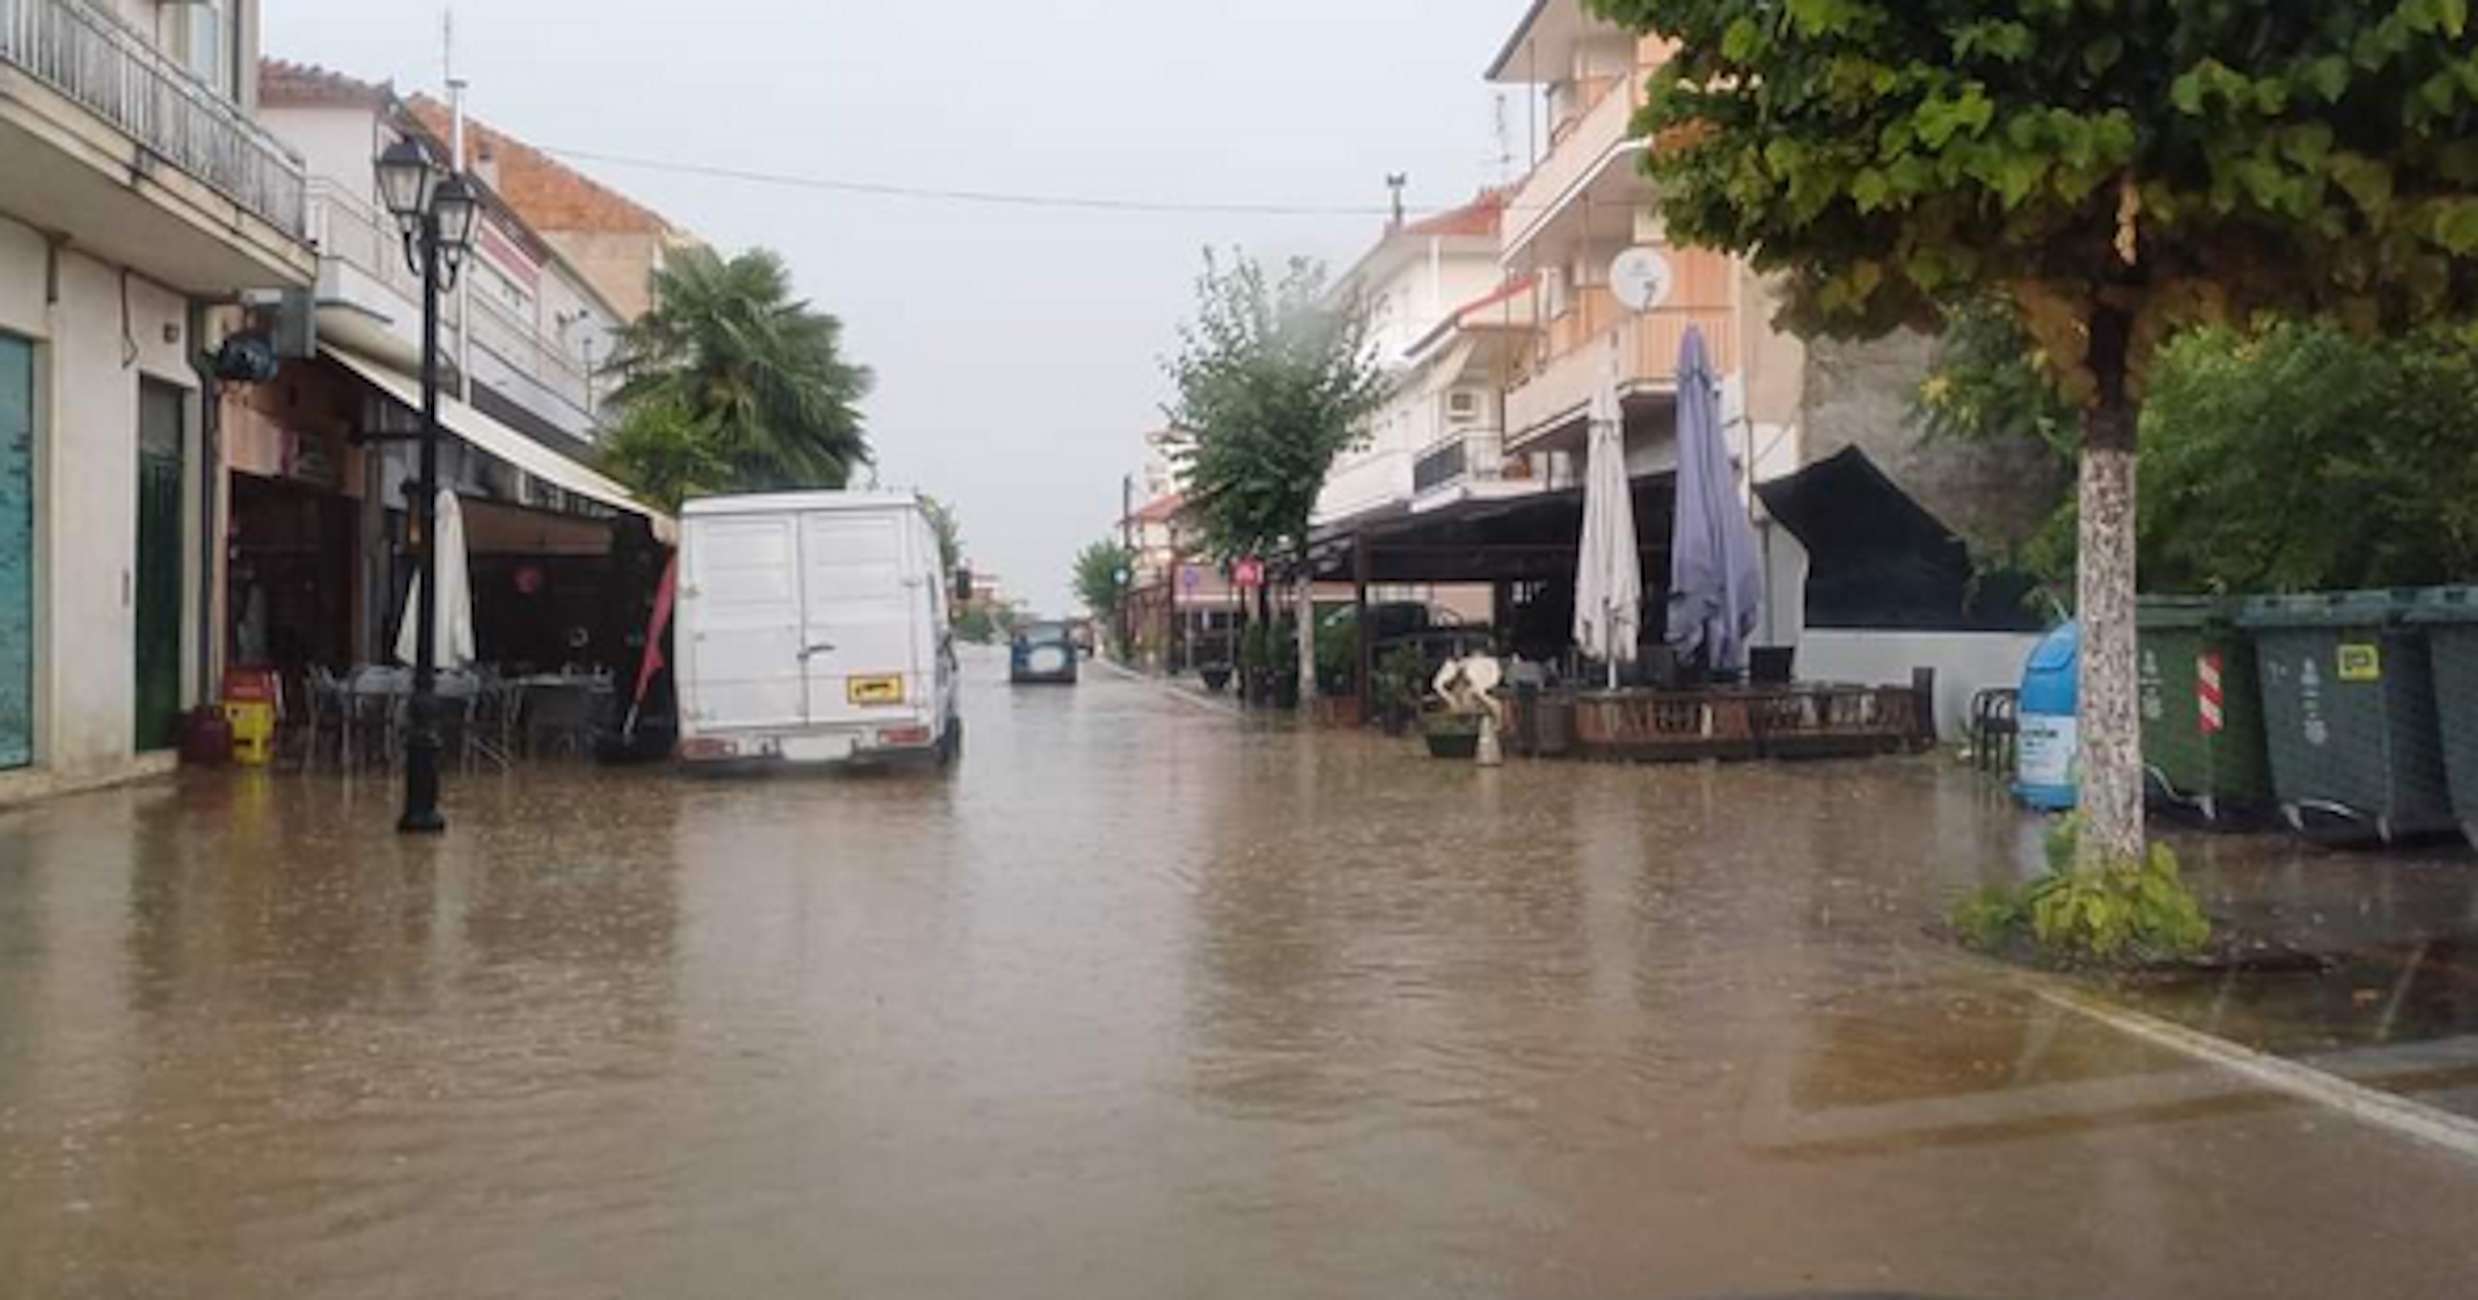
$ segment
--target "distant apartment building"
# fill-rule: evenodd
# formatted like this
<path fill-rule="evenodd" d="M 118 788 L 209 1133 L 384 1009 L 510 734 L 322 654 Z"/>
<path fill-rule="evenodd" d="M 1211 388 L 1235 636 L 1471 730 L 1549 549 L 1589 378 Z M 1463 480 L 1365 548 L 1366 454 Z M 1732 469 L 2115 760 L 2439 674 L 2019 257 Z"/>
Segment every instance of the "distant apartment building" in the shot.
<path fill-rule="evenodd" d="M 1507 456 L 1501 394 L 1529 331 L 1512 307 L 1524 287 L 1508 288 L 1500 268 L 1500 240 L 1508 203 L 1505 192 L 1490 192 L 1464 207 L 1422 220 L 1391 225 L 1374 247 L 1338 281 L 1336 293 L 1356 299 L 1369 316 L 1370 348 L 1391 386 L 1387 403 L 1363 428 L 1361 443 L 1337 457 L 1314 515 L 1318 527 L 1531 486 L 1528 464 Z"/>
<path fill-rule="evenodd" d="M 164 767 L 183 713 L 207 688 L 211 559 L 222 535 L 204 371 L 243 296 L 309 288 L 319 267 L 309 241 L 304 161 L 258 121 L 255 73 L 259 42 L 258 0 L 0 0 L 0 802 Z"/>

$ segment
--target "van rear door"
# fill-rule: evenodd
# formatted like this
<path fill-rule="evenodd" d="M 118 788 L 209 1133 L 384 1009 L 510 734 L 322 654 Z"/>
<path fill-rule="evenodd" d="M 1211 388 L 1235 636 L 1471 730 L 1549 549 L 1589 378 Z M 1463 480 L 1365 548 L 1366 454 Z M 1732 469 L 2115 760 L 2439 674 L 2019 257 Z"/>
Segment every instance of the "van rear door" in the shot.
<path fill-rule="evenodd" d="M 802 518 L 806 683 L 810 723 L 822 727 L 861 726 L 880 721 L 900 722 L 931 703 L 914 697 L 923 691 L 915 583 L 903 513 L 891 511 L 818 511 Z"/>
<path fill-rule="evenodd" d="M 695 733 L 790 729 L 806 725 L 807 710 L 801 661 L 802 633 L 799 538 L 792 515 L 692 518 L 687 579 L 688 595 L 693 604 L 693 629 L 681 673 L 684 720 Z"/>

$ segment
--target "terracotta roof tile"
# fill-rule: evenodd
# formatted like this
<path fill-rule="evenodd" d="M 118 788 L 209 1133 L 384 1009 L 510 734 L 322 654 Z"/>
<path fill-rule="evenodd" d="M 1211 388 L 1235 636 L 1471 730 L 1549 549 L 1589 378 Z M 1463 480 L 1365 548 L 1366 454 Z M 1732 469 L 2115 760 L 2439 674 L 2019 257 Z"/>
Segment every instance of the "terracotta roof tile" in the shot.
<path fill-rule="evenodd" d="M 1500 233 L 1504 214 L 1510 199 L 1510 191 L 1501 188 L 1483 191 L 1475 201 L 1463 207 L 1410 223 L 1401 230 L 1403 234 L 1421 237 L 1495 237 Z"/>
<path fill-rule="evenodd" d="M 495 162 L 498 176 L 493 187 L 530 226 L 545 232 L 667 235 L 684 233 L 660 215 L 531 146 L 468 116 L 468 147 Z M 415 96 L 408 106 L 425 127 L 445 139 L 452 130 L 451 109 L 428 96 Z"/>
<path fill-rule="evenodd" d="M 261 102 L 275 106 L 330 105 L 383 105 L 394 95 L 389 86 L 370 83 L 317 65 L 270 58 L 260 61 L 259 90 Z"/>

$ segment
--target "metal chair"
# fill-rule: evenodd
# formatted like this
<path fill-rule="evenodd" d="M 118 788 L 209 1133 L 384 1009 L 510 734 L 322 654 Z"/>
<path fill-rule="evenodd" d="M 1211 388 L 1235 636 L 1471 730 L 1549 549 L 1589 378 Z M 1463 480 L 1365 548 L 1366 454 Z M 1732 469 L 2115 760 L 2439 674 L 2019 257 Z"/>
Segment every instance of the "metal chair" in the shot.
<path fill-rule="evenodd" d="M 590 751 L 594 695 L 587 683 L 579 682 L 573 684 L 535 687 L 525 692 L 523 729 L 527 754 L 538 756 L 585 757 Z"/>
<path fill-rule="evenodd" d="M 1982 771 L 2000 774 L 2013 769 L 2019 738 L 2019 692 L 2016 688 L 1982 690 L 1974 695 L 1971 708 L 1970 733 L 1973 765 Z"/>
<path fill-rule="evenodd" d="M 293 730 L 300 740 L 300 761 L 303 772 L 315 771 L 330 737 L 334 739 L 334 750 L 339 766 L 345 761 L 346 700 L 342 680 L 323 666 L 312 665 L 306 675 L 304 707 L 299 723 Z"/>
<path fill-rule="evenodd" d="M 467 699 L 463 735 L 463 757 L 467 772 L 487 763 L 503 771 L 512 770 L 518 743 L 517 728 L 521 715 L 523 696 L 522 686 L 486 673 L 481 676 L 477 690 Z"/>

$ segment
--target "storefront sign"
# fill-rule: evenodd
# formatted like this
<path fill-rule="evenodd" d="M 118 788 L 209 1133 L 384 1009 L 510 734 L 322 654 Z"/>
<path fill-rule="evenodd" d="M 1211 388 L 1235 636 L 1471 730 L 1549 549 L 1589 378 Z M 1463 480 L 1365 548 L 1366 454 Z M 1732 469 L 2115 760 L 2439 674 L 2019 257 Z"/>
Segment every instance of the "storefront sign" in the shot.
<path fill-rule="evenodd" d="M 340 488 L 342 481 L 342 469 L 326 440 L 313 435 L 305 435 L 289 429 L 282 431 L 282 451 L 280 478 L 330 491 Z"/>

